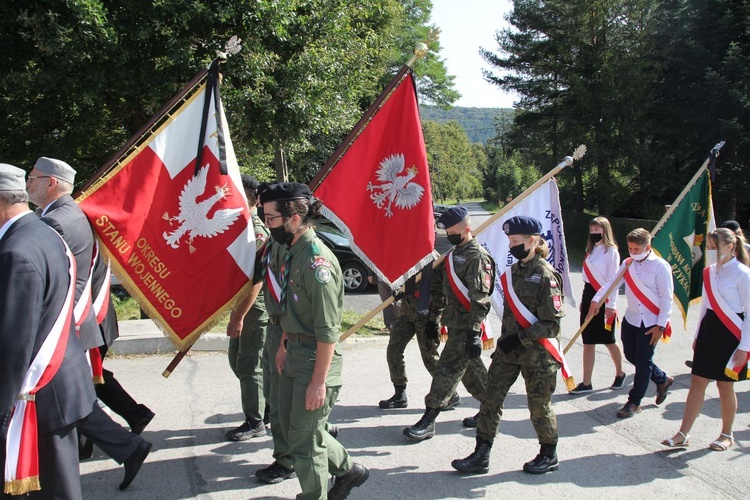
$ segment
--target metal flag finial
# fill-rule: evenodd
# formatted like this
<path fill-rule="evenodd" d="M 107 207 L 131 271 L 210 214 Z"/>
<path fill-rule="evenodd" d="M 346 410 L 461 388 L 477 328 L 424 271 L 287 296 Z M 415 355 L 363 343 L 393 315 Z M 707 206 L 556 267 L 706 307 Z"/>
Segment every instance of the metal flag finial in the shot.
<path fill-rule="evenodd" d="M 412 54 L 414 54 L 406 64 L 407 67 L 412 67 L 415 62 L 419 59 L 425 56 L 429 51 L 429 43 L 439 40 L 440 28 L 431 28 L 424 42 L 420 42 L 416 44 Z"/>
<path fill-rule="evenodd" d="M 241 40 L 238 36 L 234 35 L 225 43 L 224 51 L 217 51 L 216 55 L 222 62 L 227 60 L 228 56 L 234 55 L 241 51 Z"/>

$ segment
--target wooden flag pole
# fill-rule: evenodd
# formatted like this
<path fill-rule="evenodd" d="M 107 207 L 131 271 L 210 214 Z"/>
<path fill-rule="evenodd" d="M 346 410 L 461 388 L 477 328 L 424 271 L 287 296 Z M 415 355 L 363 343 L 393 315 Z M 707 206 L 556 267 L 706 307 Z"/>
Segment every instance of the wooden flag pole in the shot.
<path fill-rule="evenodd" d="M 718 152 L 725 143 L 725 141 L 721 141 L 715 145 L 708 157 L 667 211 L 658 222 L 651 232 L 652 239 L 665 224 L 691 189 L 696 183 L 707 168 L 714 151 Z M 562 352 L 566 354 L 594 317 L 592 316 L 587 318 L 568 343 Z M 629 267 L 632 263 L 632 259 L 616 277 L 610 286 L 605 292 L 604 297 L 608 297 Z M 598 304 L 595 315 L 599 310 L 602 304 Z"/>
<path fill-rule="evenodd" d="M 560 163 L 521 194 L 489 218 L 474 231 L 471 233 L 475 236 L 480 233 L 516 206 L 538 188 L 566 167 L 572 165 L 573 161 L 580 159 L 585 155 L 586 149 L 586 145 L 580 145 L 574 152 L 572 156 L 568 156 Z M 341 343 L 358 330 L 395 300 L 392 295 L 377 307 L 368 313 L 358 322 L 340 336 L 338 342 Z M 437 258 L 433 263 L 433 268 L 437 267 L 445 259 L 446 253 Z"/>

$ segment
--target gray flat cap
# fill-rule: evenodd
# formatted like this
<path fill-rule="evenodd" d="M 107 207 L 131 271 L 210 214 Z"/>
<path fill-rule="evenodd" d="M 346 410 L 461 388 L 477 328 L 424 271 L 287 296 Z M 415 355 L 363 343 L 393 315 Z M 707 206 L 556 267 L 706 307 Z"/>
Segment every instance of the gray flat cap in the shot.
<path fill-rule="evenodd" d="M 40 157 L 35 163 L 34 168 L 46 174 L 74 185 L 76 171 L 69 165 L 63 161 L 45 157 Z"/>
<path fill-rule="evenodd" d="M 26 191 L 25 178 L 25 172 L 21 169 L 8 164 L 0 163 L 0 191 Z"/>

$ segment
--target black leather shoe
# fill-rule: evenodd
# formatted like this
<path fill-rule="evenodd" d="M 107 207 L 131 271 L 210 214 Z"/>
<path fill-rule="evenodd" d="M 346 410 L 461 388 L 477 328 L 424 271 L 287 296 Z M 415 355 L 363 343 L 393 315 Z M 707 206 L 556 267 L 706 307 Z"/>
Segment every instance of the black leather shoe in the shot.
<path fill-rule="evenodd" d="M 454 393 L 449 400 L 446 405 L 440 410 L 444 411 L 454 410 L 457 406 L 460 406 L 460 398 L 457 393 Z"/>
<path fill-rule="evenodd" d="M 236 428 L 226 432 L 226 438 L 230 441 L 244 441 L 252 438 L 266 435 L 266 431 L 265 424 L 261 421 L 254 422 L 245 420 L 246 421 Z"/>
<path fill-rule="evenodd" d="M 628 402 L 617 412 L 617 418 L 630 418 L 641 411 L 641 407 Z"/>
<path fill-rule="evenodd" d="M 154 412 L 148 410 L 144 417 L 139 420 L 136 424 L 131 426 L 131 431 L 136 434 L 140 435 L 148 424 L 150 423 L 155 416 Z"/>
<path fill-rule="evenodd" d="M 342 500 L 347 498 L 352 489 L 361 485 L 369 478 L 369 470 L 362 465 L 354 462 L 353 465 L 349 472 L 341 476 L 336 477 L 334 485 L 328 492 L 328 500 Z"/>
<path fill-rule="evenodd" d="M 286 479 L 297 477 L 295 471 L 287 468 L 277 462 L 273 462 L 269 467 L 256 471 L 256 478 L 260 481 L 269 484 L 276 484 Z"/>
<path fill-rule="evenodd" d="M 468 417 L 464 418 L 462 422 L 464 427 L 469 428 L 476 428 L 480 415 L 479 411 L 478 413 L 473 416 Z"/>
<path fill-rule="evenodd" d="M 126 489 L 132 482 L 140 470 L 142 465 L 149 454 L 153 445 L 150 442 L 143 440 L 138 447 L 124 463 L 125 473 L 123 480 L 119 486 L 120 491 Z"/>
<path fill-rule="evenodd" d="M 669 389 L 674 382 L 674 378 L 668 375 L 665 382 L 657 385 L 657 394 L 655 402 L 658 406 L 665 401 L 667 397 Z"/>
<path fill-rule="evenodd" d="M 79 437 L 79 448 L 78 446 L 79 454 L 79 459 L 80 461 L 88 459 L 93 456 L 93 442 L 81 434 Z"/>
<path fill-rule="evenodd" d="M 531 461 L 524 464 L 523 469 L 526 472 L 532 474 L 542 474 L 553 471 L 558 470 L 559 464 L 556 453 L 556 447 L 554 446 L 542 445 L 539 454 Z"/>

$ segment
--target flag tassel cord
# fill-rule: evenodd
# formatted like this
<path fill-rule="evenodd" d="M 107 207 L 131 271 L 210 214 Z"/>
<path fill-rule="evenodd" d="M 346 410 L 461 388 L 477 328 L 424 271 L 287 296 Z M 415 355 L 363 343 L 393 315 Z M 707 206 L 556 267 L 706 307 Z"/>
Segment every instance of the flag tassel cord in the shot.
<path fill-rule="evenodd" d="M 488 227 L 495 221 L 506 214 L 543 184 L 556 175 L 566 167 L 572 165 L 573 161 L 581 158 L 585 153 L 586 147 L 582 145 L 577 148 L 572 156 L 568 156 L 560 163 L 513 200 L 502 208 L 477 228 L 477 230 L 472 233 L 476 236 Z M 364 326 L 369 321 L 388 306 L 394 302 L 394 296 L 392 295 L 364 316 L 359 321 L 340 336 L 338 342 L 341 343 Z M 437 267 L 446 257 L 447 253 L 442 255 L 433 262 L 433 268 Z M 421 277 L 421 272 L 417 277 L 417 282 Z"/>
<path fill-rule="evenodd" d="M 697 182 L 708 166 L 713 154 L 721 149 L 725 142 L 721 140 L 712 150 L 708 157 L 690 181 L 658 222 L 651 232 L 652 239 L 665 224 L 691 189 Z M 562 353 L 566 354 L 591 321 L 593 317 L 586 319 L 565 347 Z M 603 295 L 605 297 L 609 296 L 617 284 L 627 271 L 632 262 L 632 259 L 615 278 L 610 286 Z"/>

